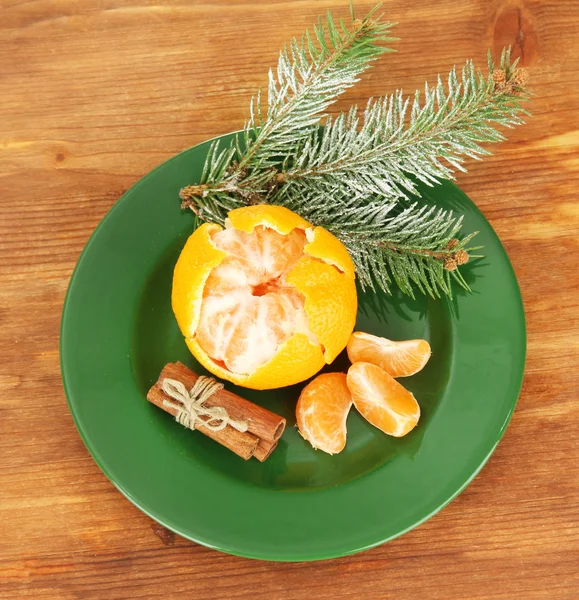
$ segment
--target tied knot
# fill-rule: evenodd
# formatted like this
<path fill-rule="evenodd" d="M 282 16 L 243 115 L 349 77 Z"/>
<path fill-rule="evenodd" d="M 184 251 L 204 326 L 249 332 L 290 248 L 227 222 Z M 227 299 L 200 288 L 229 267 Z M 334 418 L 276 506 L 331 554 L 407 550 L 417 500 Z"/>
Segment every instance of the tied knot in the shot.
<path fill-rule="evenodd" d="M 228 425 L 241 432 L 247 431 L 248 426 L 246 422 L 232 419 L 225 408 L 220 406 L 209 407 L 204 404 L 212 395 L 224 388 L 223 384 L 210 377 L 200 376 L 189 391 L 181 381 L 165 378 L 162 382 L 162 389 L 165 394 L 179 403 L 177 404 L 167 400 L 163 400 L 163 405 L 176 411 L 175 420 L 189 429 L 194 430 L 198 422 L 202 423 L 206 428 L 214 432 L 222 430 Z"/>

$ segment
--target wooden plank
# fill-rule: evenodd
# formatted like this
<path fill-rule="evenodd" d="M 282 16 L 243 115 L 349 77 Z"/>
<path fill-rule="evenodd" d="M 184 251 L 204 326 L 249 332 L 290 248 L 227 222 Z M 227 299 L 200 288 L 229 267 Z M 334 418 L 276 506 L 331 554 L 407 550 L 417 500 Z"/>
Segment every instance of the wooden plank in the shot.
<path fill-rule="evenodd" d="M 112 486 L 89 457 L 73 425 L 60 382 L 58 352 L 60 314 L 68 280 L 78 256 L 94 228 L 119 196 L 151 168 L 190 145 L 242 126 L 251 94 L 262 85 L 281 45 L 309 25 L 327 6 L 346 13 L 345 3 L 335 0 L 266 2 L 169 0 L 162 3 L 109 0 L 4 0 L 0 22 L 0 365 L 0 598 L 116 600 L 149 598 L 248 599 L 259 593 L 272 600 L 331 599 L 576 599 L 579 588 L 579 372 L 579 279 L 577 274 L 579 243 L 579 160 L 577 152 L 579 137 L 579 10 L 572 2 L 453 0 L 437 2 L 389 0 L 384 8 L 389 18 L 398 22 L 398 53 L 386 56 L 335 108 L 401 88 L 410 91 L 469 57 L 484 63 L 486 49 L 511 44 L 530 72 L 535 97 L 530 107 L 533 117 L 482 163 L 472 163 L 458 182 L 492 222 L 511 256 L 525 299 L 529 337 L 527 372 L 519 405 L 504 440 L 479 477 L 458 499 L 426 524 L 387 545 L 351 557 L 313 564 L 273 564 L 226 556 L 191 543 L 165 530 L 136 509 Z M 360 13 L 371 5 L 365 2 L 356 7 Z"/>

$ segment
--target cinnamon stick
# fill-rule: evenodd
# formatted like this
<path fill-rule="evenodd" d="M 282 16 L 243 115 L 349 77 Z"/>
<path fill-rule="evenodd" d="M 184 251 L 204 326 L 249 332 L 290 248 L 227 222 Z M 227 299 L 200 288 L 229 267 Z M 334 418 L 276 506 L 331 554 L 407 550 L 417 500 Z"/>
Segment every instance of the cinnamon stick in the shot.
<path fill-rule="evenodd" d="M 195 423 L 195 429 L 224 446 L 245 460 L 247 460 L 253 456 L 257 448 L 260 441 L 258 437 L 248 432 L 240 432 L 233 428 L 228 426 L 219 431 L 213 431 L 205 426 L 200 419 Z M 147 395 L 147 400 L 173 416 L 176 416 L 177 410 L 164 405 L 164 400 L 174 401 L 167 396 L 156 383 L 149 391 Z"/>
<path fill-rule="evenodd" d="M 224 389 L 217 391 L 205 401 L 204 406 L 210 407 L 219 406 L 224 407 L 230 418 L 247 423 L 248 428 L 247 432 L 241 432 L 228 425 L 220 431 L 214 431 L 204 426 L 200 418 L 195 425 L 196 429 L 231 450 L 239 456 L 247 460 L 252 456 L 263 462 L 271 453 L 274 449 L 285 428 L 285 419 Z M 176 410 L 164 405 L 164 400 L 172 400 L 162 391 L 162 383 L 164 379 L 174 379 L 182 382 L 187 389 L 191 389 L 197 380 L 199 376 L 193 372 L 181 363 L 168 363 L 163 369 L 158 380 L 148 393 L 147 399 L 157 406 L 175 416 Z"/>
<path fill-rule="evenodd" d="M 261 439 L 274 442 L 280 438 L 285 428 L 286 420 L 282 417 L 231 392 L 222 389 L 209 398 L 205 403 L 208 407 L 221 406 L 226 409 L 229 416 L 234 419 L 246 421 L 248 425 L 248 431 Z M 179 361 L 177 363 L 168 363 L 163 370 L 159 378 L 159 383 L 164 378 L 170 378 L 180 380 L 189 389 L 194 385 L 199 377 Z"/>
<path fill-rule="evenodd" d="M 262 440 L 260 440 L 256 449 L 253 456 L 262 463 L 270 456 L 277 446 L 279 442 L 269 442 Z"/>

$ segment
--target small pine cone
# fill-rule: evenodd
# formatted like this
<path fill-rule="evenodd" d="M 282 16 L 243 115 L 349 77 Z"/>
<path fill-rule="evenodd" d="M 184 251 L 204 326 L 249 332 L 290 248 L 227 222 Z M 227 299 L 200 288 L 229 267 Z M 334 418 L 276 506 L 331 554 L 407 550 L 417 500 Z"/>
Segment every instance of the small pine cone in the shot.
<path fill-rule="evenodd" d="M 495 84 L 497 88 L 501 89 L 505 85 L 506 79 L 506 72 L 503 70 L 497 69 L 493 71 L 492 77 Z"/>
<path fill-rule="evenodd" d="M 516 70 L 511 78 L 510 83 L 519 87 L 525 87 L 529 80 L 528 70 L 521 68 Z"/>
<path fill-rule="evenodd" d="M 455 248 L 459 241 L 458 239 L 454 238 L 447 243 L 446 248 L 450 250 L 451 249 Z"/>
<path fill-rule="evenodd" d="M 447 257 L 444 261 L 444 268 L 449 271 L 453 271 L 457 269 L 457 263 L 455 259 L 450 257 Z"/>
<path fill-rule="evenodd" d="M 461 250 L 457 251 L 455 255 L 455 260 L 458 266 L 463 265 L 467 263 L 469 259 L 469 255 L 465 250 L 461 249 Z"/>

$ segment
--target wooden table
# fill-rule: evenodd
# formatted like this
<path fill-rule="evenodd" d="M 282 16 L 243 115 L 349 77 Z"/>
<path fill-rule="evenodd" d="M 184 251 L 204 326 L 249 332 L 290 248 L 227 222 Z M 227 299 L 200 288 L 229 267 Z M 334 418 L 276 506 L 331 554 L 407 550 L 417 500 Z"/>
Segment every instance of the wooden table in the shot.
<path fill-rule="evenodd" d="M 0 432 L 0 597 L 7 598 L 113 600 L 144 598 L 247 599 L 258 597 L 274 600 L 321 599 L 579 599 L 579 201 L 579 4 L 562 0 L 449 0 L 441 2 L 386 0 L 387 17 L 398 22 L 399 53 L 385 57 L 336 108 L 402 87 L 409 92 L 469 56 L 484 64 L 486 49 L 512 44 L 532 76 L 532 118 L 482 163 L 473 163 L 457 182 L 487 215 L 508 250 L 522 287 L 528 323 L 528 359 L 523 391 L 509 430 L 488 465 L 460 497 L 424 525 L 387 545 L 351 557 L 319 563 L 276 564 L 231 557 L 191 543 L 156 524 L 127 501 L 102 474 L 83 445 L 68 410 L 59 373 L 59 327 L 62 304 L 73 267 L 90 234 L 119 196 L 153 167 L 191 145 L 241 126 L 251 93 L 262 85 L 282 43 L 308 26 L 328 6 L 344 11 L 345 0 L 300 1 L 186 0 L 3 0 L 0 21 L 0 201 Z"/>

